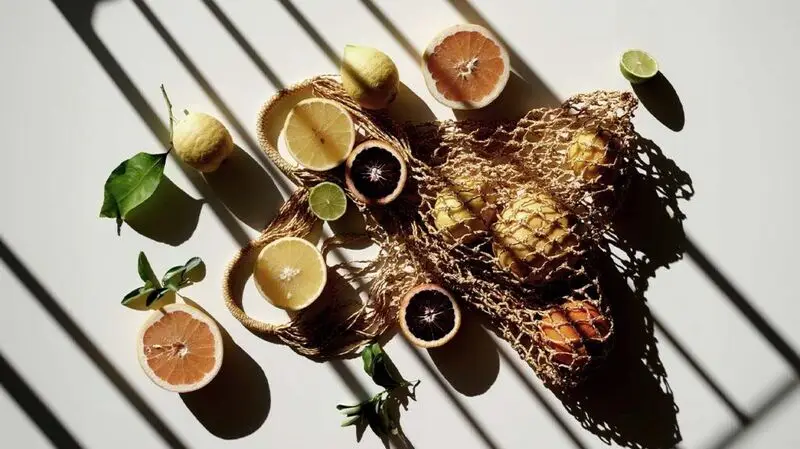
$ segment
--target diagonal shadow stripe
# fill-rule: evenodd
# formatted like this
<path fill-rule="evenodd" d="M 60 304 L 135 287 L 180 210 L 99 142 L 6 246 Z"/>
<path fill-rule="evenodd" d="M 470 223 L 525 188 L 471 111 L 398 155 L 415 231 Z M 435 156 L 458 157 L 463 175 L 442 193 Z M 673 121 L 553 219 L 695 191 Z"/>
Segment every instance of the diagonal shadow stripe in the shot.
<path fill-rule="evenodd" d="M 277 89 L 282 89 L 285 85 L 275 72 L 268 66 L 255 49 L 216 3 L 214 0 L 202 0 L 205 5 L 236 42 L 269 82 Z"/>
<path fill-rule="evenodd" d="M 290 193 L 293 189 L 283 175 L 268 159 L 264 153 L 258 150 L 259 146 L 221 97 L 178 43 L 151 9 L 141 0 L 133 0 L 134 4 L 172 52 L 198 84 L 206 95 L 219 110 L 225 118 L 252 151 L 250 153 L 256 156 L 269 173 L 274 182 L 280 186 L 283 191 Z"/>
<path fill-rule="evenodd" d="M 740 424 L 745 424 L 749 422 L 750 418 L 733 400 L 712 377 L 699 363 L 689 351 L 667 327 L 658 319 L 652 315 L 653 324 L 687 362 L 708 386 L 731 411 L 738 420 Z"/>
<path fill-rule="evenodd" d="M 521 382 L 523 382 L 528 390 L 531 394 L 549 414 L 553 420 L 574 445 L 577 449 L 587 449 L 574 430 L 569 427 L 564 419 L 551 404 L 547 402 L 543 394 L 533 383 L 530 379 L 530 376 L 523 372 L 515 362 L 509 356 L 504 349 L 498 347 L 498 352 L 500 356 L 511 369 Z"/>
<path fill-rule="evenodd" d="M 91 22 L 92 10 L 95 2 L 86 0 L 51 0 L 120 91 L 152 133 L 162 143 L 169 141 L 169 131 L 137 87 L 93 29 Z M 192 169 L 187 168 L 183 163 L 177 160 L 177 156 L 172 151 L 169 156 L 175 159 L 178 167 L 202 196 L 217 217 L 228 230 L 232 237 L 241 245 L 247 244 L 251 240 L 239 222 L 227 209 L 218 198 L 199 173 Z"/>
<path fill-rule="evenodd" d="M 82 447 L 77 440 L 8 362 L 0 352 L 0 384 L 54 446 L 58 448 L 78 448 Z"/>
<path fill-rule="evenodd" d="M 758 312 L 755 308 L 733 284 L 729 279 L 722 274 L 719 270 L 695 244 L 687 235 L 685 245 L 687 255 L 702 269 L 708 277 L 729 299 L 733 304 L 775 349 L 796 374 L 800 376 L 800 356 L 767 320 L 762 314 Z"/>
<path fill-rule="evenodd" d="M 279 2 L 293 18 L 303 29 L 326 56 L 333 65 L 338 68 L 341 64 L 341 59 L 317 30 L 290 0 L 278 0 Z"/>
<path fill-rule="evenodd" d="M 133 406 L 144 420 L 153 428 L 169 447 L 176 448 L 187 448 L 177 436 L 124 378 L 88 337 L 71 317 L 61 307 L 58 302 L 45 288 L 26 266 L 0 238 L 0 257 L 11 272 L 16 276 L 29 292 L 39 303 L 52 319 L 57 322 L 81 350 L 109 380 L 123 397 Z"/>

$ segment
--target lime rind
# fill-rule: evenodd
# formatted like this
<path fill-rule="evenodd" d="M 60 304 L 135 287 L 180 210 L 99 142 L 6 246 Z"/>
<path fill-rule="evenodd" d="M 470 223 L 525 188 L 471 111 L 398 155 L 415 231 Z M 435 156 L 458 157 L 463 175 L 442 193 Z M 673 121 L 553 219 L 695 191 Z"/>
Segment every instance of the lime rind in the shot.
<path fill-rule="evenodd" d="M 659 66 L 655 59 L 647 53 L 641 50 L 629 50 L 622 54 L 620 61 L 620 70 L 623 76 L 630 82 L 634 84 L 640 84 L 654 77 L 659 71 Z"/>
<path fill-rule="evenodd" d="M 326 221 L 334 221 L 340 218 L 345 214 L 347 206 L 347 198 L 342 188 L 336 184 L 331 182 L 322 182 L 311 189 L 309 196 L 309 206 L 312 212 L 319 218 Z"/>

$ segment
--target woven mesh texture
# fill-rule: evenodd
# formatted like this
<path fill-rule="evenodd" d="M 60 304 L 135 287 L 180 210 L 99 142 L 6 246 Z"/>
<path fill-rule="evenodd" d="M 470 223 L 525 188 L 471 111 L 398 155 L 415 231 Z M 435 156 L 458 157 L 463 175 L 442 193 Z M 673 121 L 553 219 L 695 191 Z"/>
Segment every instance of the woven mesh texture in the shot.
<path fill-rule="evenodd" d="M 398 302 L 407 290 L 425 281 L 439 284 L 453 292 L 462 306 L 482 314 L 498 335 L 505 339 L 548 385 L 557 389 L 575 385 L 609 350 L 614 325 L 592 259 L 602 243 L 612 216 L 621 200 L 635 136 L 630 120 L 637 103 L 630 93 L 604 92 L 576 95 L 558 108 L 532 110 L 519 120 L 499 122 L 445 121 L 399 126 L 380 113 L 362 110 L 344 92 L 335 77 L 318 76 L 280 92 L 264 105 L 258 118 L 259 144 L 274 163 L 300 187 L 261 236 L 238 253 L 225 272 L 224 293 L 229 310 L 250 330 L 318 360 L 352 355 L 368 342 L 384 334 L 396 322 Z M 241 309 L 241 293 L 255 254 L 270 241 L 288 235 L 304 236 L 316 221 L 307 206 L 307 188 L 325 180 L 345 185 L 341 168 L 319 173 L 294 167 L 281 157 L 275 146 L 283 119 L 294 103 L 310 95 L 336 100 L 350 111 L 362 138 L 384 140 L 405 156 L 410 176 L 402 195 L 388 206 L 358 206 L 366 221 L 366 236 L 337 235 L 322 243 L 325 253 L 356 238 L 367 238 L 381 248 L 378 257 L 365 266 L 348 268 L 346 280 L 357 279 L 368 287 L 369 298 L 365 304 L 345 304 L 331 286 L 310 310 L 297 313 L 288 324 L 272 325 L 252 319 Z"/>

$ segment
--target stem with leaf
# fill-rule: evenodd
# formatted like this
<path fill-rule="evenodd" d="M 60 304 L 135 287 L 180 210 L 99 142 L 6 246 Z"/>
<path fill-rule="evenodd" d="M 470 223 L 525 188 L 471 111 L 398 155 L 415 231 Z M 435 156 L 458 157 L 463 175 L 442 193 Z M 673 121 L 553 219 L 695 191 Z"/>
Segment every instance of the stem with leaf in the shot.
<path fill-rule="evenodd" d="M 371 398 L 354 405 L 337 404 L 337 408 L 346 418 L 342 423 L 342 427 L 355 425 L 357 429 L 357 437 L 359 441 L 367 424 L 379 437 L 383 438 L 400 433 L 399 416 L 399 408 L 401 404 L 405 409 L 409 398 L 416 400 L 415 391 L 421 381 L 409 382 L 403 378 L 391 360 L 378 343 L 374 343 L 363 350 L 361 354 L 365 372 L 369 375 L 377 385 L 384 387 L 384 390 L 378 393 Z"/>
<path fill-rule="evenodd" d="M 173 107 L 165 88 L 163 84 L 161 84 L 160 87 L 163 97 L 167 107 L 169 120 L 169 147 L 167 151 L 169 153 L 173 148 L 173 139 L 175 118 L 173 112 Z"/>

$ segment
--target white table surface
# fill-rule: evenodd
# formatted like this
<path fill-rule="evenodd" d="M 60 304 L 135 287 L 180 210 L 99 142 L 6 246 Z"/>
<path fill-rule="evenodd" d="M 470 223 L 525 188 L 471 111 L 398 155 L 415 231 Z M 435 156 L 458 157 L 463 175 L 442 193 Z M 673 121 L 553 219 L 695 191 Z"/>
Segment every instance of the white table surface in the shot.
<path fill-rule="evenodd" d="M 635 127 L 691 176 L 696 195 L 682 206 L 686 235 L 719 273 L 715 278 L 695 253 L 657 272 L 647 293 L 649 309 L 675 340 L 656 329 L 658 353 L 668 375 L 684 447 L 800 448 L 800 399 L 795 348 L 800 348 L 800 304 L 797 300 L 798 202 L 796 123 L 800 91 L 797 86 L 800 3 L 790 0 L 678 0 L 670 2 L 631 0 L 583 2 L 513 1 L 277 1 L 213 0 L 127 1 L 5 0 L 0 3 L 0 81 L 4 167 L 0 182 L 2 238 L 0 348 L 4 362 L 0 407 L 0 447 L 46 447 L 67 437 L 91 448 L 164 447 L 356 447 L 353 428 L 342 429 L 334 405 L 376 390 L 355 360 L 337 364 L 317 364 L 252 335 L 227 312 L 220 295 L 222 270 L 244 236 L 251 236 L 292 188 L 257 156 L 254 123 L 258 108 L 277 88 L 315 74 L 336 72 L 335 59 L 348 42 L 380 47 L 396 61 L 403 81 L 442 119 L 453 114 L 430 97 L 410 50 L 421 49 L 440 28 L 482 16 L 518 54 L 514 69 L 539 90 L 535 101 L 549 104 L 585 90 L 630 88 L 616 69 L 620 52 L 638 46 L 655 54 L 683 104 L 686 125 L 677 133 L 640 108 Z M 413 448 L 540 448 L 606 447 L 606 443 L 579 423 L 502 341 L 477 329 L 458 349 L 468 359 L 455 367 L 395 338 L 386 347 L 405 377 L 422 380 L 417 397 L 401 420 Z M 159 272 L 196 255 L 208 262 L 208 279 L 185 292 L 213 314 L 240 347 L 241 370 L 227 373 L 229 385 L 208 408 L 157 388 L 141 373 L 132 342 L 144 315 L 119 306 L 121 296 L 136 285 L 135 258 L 144 249 Z M 177 107 L 205 111 L 220 117 L 249 156 L 240 159 L 256 176 L 208 180 L 184 171 L 170 158 L 165 172 L 178 187 L 202 203 L 184 200 L 184 212 L 165 211 L 162 223 L 200 213 L 192 236 L 179 246 L 154 241 L 125 226 L 117 238 L 112 220 L 98 218 L 103 182 L 114 165 L 139 151 L 162 151 L 154 129 L 166 118 L 158 87 L 163 81 Z M 632 422 L 612 444 L 638 442 L 644 447 L 670 420 L 672 403 L 642 403 L 638 390 L 610 384 L 606 406 L 615 422 Z M 256 316 L 282 319 L 248 288 L 244 306 Z M 771 331 L 786 343 L 785 358 L 764 335 Z M 465 387 L 461 382 L 472 373 L 482 373 L 484 384 Z M 368 431 L 358 448 L 383 447 Z M 736 305 L 736 294 L 752 310 L 745 314 Z M 223 428 L 213 423 L 227 416 L 235 423 Z M 764 321 L 753 325 L 754 312 Z"/>

